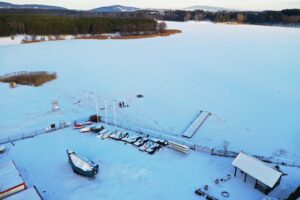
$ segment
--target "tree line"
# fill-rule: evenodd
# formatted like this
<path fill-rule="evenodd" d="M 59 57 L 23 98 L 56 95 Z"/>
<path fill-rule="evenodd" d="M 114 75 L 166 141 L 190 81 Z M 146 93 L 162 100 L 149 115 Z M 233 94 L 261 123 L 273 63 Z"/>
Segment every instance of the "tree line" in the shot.
<path fill-rule="evenodd" d="M 0 36 L 7 36 L 19 34 L 38 35 L 54 35 L 69 34 L 73 35 L 82 34 L 90 34 L 113 33 L 117 32 L 124 33 L 130 33 L 157 32 L 159 27 L 157 22 L 153 19 L 147 19 L 133 18 L 129 19 L 125 18 L 118 18 L 96 17 L 81 17 L 59 16 L 48 15 L 34 14 L 24 14 L 2 13 L 0 16 Z"/>
<path fill-rule="evenodd" d="M 248 11 L 231 11 L 209 12 L 200 10 L 192 11 L 170 11 L 166 12 L 164 16 L 160 18 L 164 20 L 181 21 L 195 20 L 198 21 L 210 21 L 220 23 L 228 23 L 226 22 L 235 23 L 253 24 L 266 25 L 281 25 L 300 26 L 300 9 L 286 9 L 288 10 L 276 11 L 264 11 L 260 12 Z"/>

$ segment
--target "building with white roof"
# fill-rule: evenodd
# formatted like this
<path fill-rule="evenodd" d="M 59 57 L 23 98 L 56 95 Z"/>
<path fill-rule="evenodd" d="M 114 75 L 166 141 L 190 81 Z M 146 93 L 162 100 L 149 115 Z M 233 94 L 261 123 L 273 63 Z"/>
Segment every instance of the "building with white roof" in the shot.
<path fill-rule="evenodd" d="M 19 172 L 15 165 L 13 161 L 7 161 L 9 162 L 1 163 L 0 164 L 0 199 L 2 199 L 9 196 L 26 189 L 26 185 L 19 173 Z"/>
<path fill-rule="evenodd" d="M 237 169 L 239 169 L 246 174 L 245 175 L 244 181 L 246 182 L 247 177 L 248 175 L 255 179 L 255 187 L 264 193 L 267 194 L 280 184 L 281 176 L 284 175 L 280 172 L 266 165 L 266 164 L 259 160 L 253 157 L 241 152 L 235 159 L 232 163 L 235 168 L 235 172 L 234 176 L 236 176 Z"/>
<path fill-rule="evenodd" d="M 18 193 L 13 195 L 6 198 L 4 199 L 7 200 L 42 200 L 42 198 L 38 191 L 37 191 L 35 187 L 31 187 L 31 188 L 24 190 Z"/>

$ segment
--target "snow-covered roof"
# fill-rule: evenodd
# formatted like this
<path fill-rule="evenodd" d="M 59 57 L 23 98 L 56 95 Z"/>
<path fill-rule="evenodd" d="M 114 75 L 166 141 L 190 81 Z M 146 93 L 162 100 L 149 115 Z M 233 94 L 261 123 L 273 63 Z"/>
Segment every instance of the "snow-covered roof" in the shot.
<path fill-rule="evenodd" d="M 0 192 L 3 192 L 12 188 L 19 185 L 23 184 L 24 182 L 17 169 L 13 161 L 7 161 L 9 162 L 1 163 L 0 166 Z"/>
<path fill-rule="evenodd" d="M 40 196 L 34 187 L 30 187 L 32 188 L 29 188 L 23 191 L 6 198 L 5 200 L 24 200 L 28 199 L 33 200 L 41 200 L 41 197 Z"/>
<path fill-rule="evenodd" d="M 233 165 L 243 171 L 247 174 L 271 188 L 273 188 L 282 174 L 276 170 L 266 165 L 266 164 L 259 160 L 246 154 L 241 152 L 235 159 L 232 163 Z"/>

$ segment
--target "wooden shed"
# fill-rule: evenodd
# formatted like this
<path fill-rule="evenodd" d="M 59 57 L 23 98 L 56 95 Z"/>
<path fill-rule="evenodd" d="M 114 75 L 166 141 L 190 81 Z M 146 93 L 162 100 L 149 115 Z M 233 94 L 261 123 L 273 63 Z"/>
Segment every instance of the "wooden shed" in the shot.
<path fill-rule="evenodd" d="M 9 87 L 12 88 L 16 88 L 17 86 L 18 85 L 14 82 L 9 82 Z"/>
<path fill-rule="evenodd" d="M 245 173 L 244 180 L 245 183 L 247 179 L 247 175 L 255 179 L 255 188 L 259 190 L 265 194 L 267 194 L 280 184 L 280 181 L 283 174 L 280 172 L 266 165 L 266 164 L 259 160 L 242 152 L 238 154 L 238 155 L 232 163 L 235 168 L 234 176 L 236 176 L 237 169 L 239 169 L 243 172 Z"/>

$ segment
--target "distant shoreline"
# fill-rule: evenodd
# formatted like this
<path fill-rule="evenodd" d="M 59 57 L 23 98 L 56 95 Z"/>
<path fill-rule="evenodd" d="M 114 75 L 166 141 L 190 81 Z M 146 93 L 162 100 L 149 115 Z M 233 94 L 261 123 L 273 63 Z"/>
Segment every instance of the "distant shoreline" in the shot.
<path fill-rule="evenodd" d="M 134 35 L 117 35 L 113 34 L 99 35 L 85 35 L 75 36 L 72 38 L 70 39 L 81 40 L 88 40 L 92 39 L 97 40 L 110 40 L 108 39 L 117 40 L 122 40 L 141 39 L 159 37 L 166 37 L 177 34 L 182 33 L 182 31 L 181 30 L 173 29 L 169 29 L 159 33 L 146 34 Z M 45 39 L 24 40 L 21 41 L 21 44 L 27 44 L 44 42 L 57 41 L 65 40 L 69 40 L 62 36 L 58 38 L 52 38 L 47 40 Z"/>
<path fill-rule="evenodd" d="M 182 31 L 180 30 L 174 29 L 171 29 L 167 30 L 163 31 L 165 32 L 149 34 L 136 35 L 118 36 L 83 36 L 77 37 L 74 39 L 96 39 L 100 40 L 115 39 L 123 40 L 134 39 L 155 38 L 153 37 L 165 37 L 170 36 L 176 34 L 182 33 Z"/>

